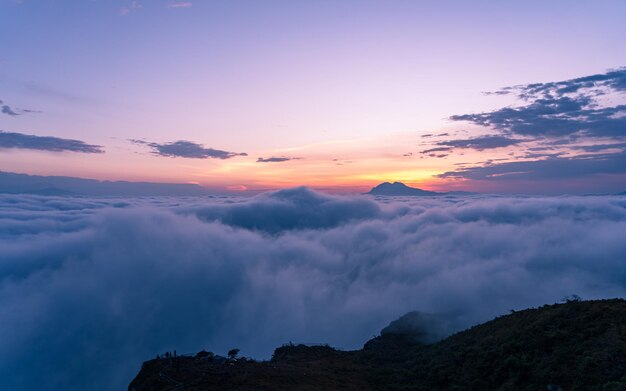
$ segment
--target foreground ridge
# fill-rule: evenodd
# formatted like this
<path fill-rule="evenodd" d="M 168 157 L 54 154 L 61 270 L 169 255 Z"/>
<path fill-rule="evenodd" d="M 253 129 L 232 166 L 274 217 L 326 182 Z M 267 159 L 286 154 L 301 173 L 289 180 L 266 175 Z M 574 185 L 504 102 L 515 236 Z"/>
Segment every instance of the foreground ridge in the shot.
<path fill-rule="evenodd" d="M 590 301 L 574 301 L 515 312 L 473 327 L 430 345 L 421 344 L 411 336 L 387 332 L 367 342 L 360 351 L 340 351 L 326 345 L 313 346 L 288 344 L 276 349 L 270 361 L 257 362 L 246 358 L 225 358 L 203 351 L 194 356 L 160 358 L 145 362 L 140 372 L 128 387 L 133 391 L 182 389 L 190 390 L 449 390 L 626 390 L 626 301 L 621 299 Z"/>

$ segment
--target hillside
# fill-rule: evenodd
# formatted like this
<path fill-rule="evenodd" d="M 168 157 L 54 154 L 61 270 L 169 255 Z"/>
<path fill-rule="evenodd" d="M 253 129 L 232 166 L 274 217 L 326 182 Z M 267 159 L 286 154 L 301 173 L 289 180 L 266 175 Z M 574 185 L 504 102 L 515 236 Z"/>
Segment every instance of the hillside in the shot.
<path fill-rule="evenodd" d="M 128 390 L 168 390 L 177 387 L 192 390 L 463 390 L 626 390 L 626 300 L 613 299 L 598 301 L 574 301 L 515 312 L 453 335 L 437 343 L 426 345 L 417 342 L 413 336 L 391 332 L 398 327 L 387 328 L 387 332 L 367 342 L 362 350 L 346 352 L 323 346 L 286 345 L 277 349 L 269 362 L 256 362 L 246 359 L 228 360 L 215 356 L 180 357 L 146 361 Z"/>

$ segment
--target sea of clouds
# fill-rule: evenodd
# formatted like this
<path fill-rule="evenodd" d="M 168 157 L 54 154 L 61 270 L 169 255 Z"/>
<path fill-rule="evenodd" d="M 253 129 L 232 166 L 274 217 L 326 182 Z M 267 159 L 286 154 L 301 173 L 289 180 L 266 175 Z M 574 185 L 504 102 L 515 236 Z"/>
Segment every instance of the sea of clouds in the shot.
<path fill-rule="evenodd" d="M 586 299 L 626 296 L 626 197 L 507 197 L 489 196 L 414 198 L 374 198 L 366 196 L 331 196 L 300 187 L 248 198 L 227 197 L 165 198 L 85 198 L 0 195 L 0 390 L 99 390 L 124 389 L 140 368 L 142 362 L 166 351 L 189 353 L 207 349 L 223 355 L 229 348 L 240 348 L 243 355 L 266 359 L 277 345 L 287 342 L 326 343 L 348 349 L 358 348 L 391 321 L 412 309 L 449 316 L 457 330 L 517 309 L 557 302 L 566 295 L 577 294 Z"/>

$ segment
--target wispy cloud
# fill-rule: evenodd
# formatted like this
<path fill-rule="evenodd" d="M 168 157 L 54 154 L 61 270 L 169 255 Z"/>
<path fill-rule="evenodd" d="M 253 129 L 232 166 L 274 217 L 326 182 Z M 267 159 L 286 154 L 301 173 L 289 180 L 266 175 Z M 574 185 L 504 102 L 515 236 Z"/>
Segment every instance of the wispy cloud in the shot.
<path fill-rule="evenodd" d="M 185 8 L 192 7 L 192 2 L 186 1 L 182 1 L 180 2 L 174 2 L 170 3 L 165 7 L 168 8 Z"/>
<path fill-rule="evenodd" d="M 269 163 L 280 162 L 284 162 L 292 160 L 299 160 L 302 158 L 298 157 L 294 157 L 280 156 L 276 157 L 272 156 L 273 157 L 266 158 L 260 157 L 257 159 L 257 163 Z"/>
<path fill-rule="evenodd" d="M 181 140 L 168 143 L 158 143 L 141 140 L 132 139 L 131 142 L 135 144 L 144 145 L 150 147 L 155 155 L 167 157 L 176 157 L 202 159 L 210 158 L 227 159 L 238 156 L 247 156 L 247 153 L 240 153 L 232 152 L 210 148 L 205 148 L 203 145 L 189 141 Z"/>
<path fill-rule="evenodd" d="M 442 137 L 449 136 L 449 133 L 441 133 L 437 134 L 426 134 L 420 136 L 423 138 L 438 137 Z"/>
<path fill-rule="evenodd" d="M 4 101 L 0 100 L 0 112 L 3 114 L 15 117 L 23 114 L 34 113 L 39 113 L 41 112 L 37 110 L 25 109 L 21 109 L 12 107 L 5 103 Z"/>
<path fill-rule="evenodd" d="M 10 106 L 6 105 L 2 105 L 2 111 L 0 111 L 4 114 L 12 116 L 15 116 L 19 115 L 18 113 L 13 110 Z"/>
<path fill-rule="evenodd" d="M 521 142 L 521 140 L 498 135 L 492 136 L 483 136 L 474 138 L 450 140 L 437 143 L 439 145 L 455 148 L 461 148 L 474 149 L 480 151 L 487 149 L 492 149 L 505 147 L 517 144 Z"/>
<path fill-rule="evenodd" d="M 10 132 L 0 131 L 0 149 L 23 149 L 47 151 L 58 152 L 63 152 L 67 151 L 71 152 L 90 153 L 104 153 L 102 146 L 89 144 L 79 140 L 58 138 L 58 137 L 30 135 L 26 134 Z"/>
<path fill-rule="evenodd" d="M 431 148 L 421 151 L 420 153 L 424 154 L 428 154 L 436 152 L 448 152 L 452 150 L 452 147 L 433 147 L 435 148 Z"/>
<path fill-rule="evenodd" d="M 482 136 L 473 138 L 457 139 L 447 140 L 436 142 L 434 147 L 421 151 L 422 154 L 427 154 L 435 152 L 450 152 L 456 149 L 472 149 L 480 151 L 491 149 L 501 148 L 518 144 L 524 140 L 515 139 L 500 135 L 489 135 L 487 136 Z"/>
<path fill-rule="evenodd" d="M 135 0 L 136 1 L 132 1 L 126 5 L 122 6 L 119 11 L 120 16 L 125 16 L 129 15 L 132 11 L 143 8 L 143 7 L 140 2 Z"/>

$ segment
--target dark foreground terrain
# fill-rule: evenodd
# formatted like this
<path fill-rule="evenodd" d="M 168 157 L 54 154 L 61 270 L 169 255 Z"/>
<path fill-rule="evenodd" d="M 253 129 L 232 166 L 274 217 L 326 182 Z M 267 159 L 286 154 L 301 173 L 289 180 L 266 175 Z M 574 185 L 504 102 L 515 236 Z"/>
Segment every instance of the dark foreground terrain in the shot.
<path fill-rule="evenodd" d="M 416 342 L 415 335 L 387 332 L 367 342 L 361 351 L 339 351 L 327 346 L 287 345 L 276 349 L 271 361 L 257 362 L 245 359 L 227 360 L 204 352 L 195 357 L 160 358 L 145 362 L 140 372 L 130 385 L 129 390 L 440 390 L 626 390 L 626 301 L 616 299 L 597 301 L 574 301 L 515 312 L 453 335 L 437 343 L 426 345 Z"/>

